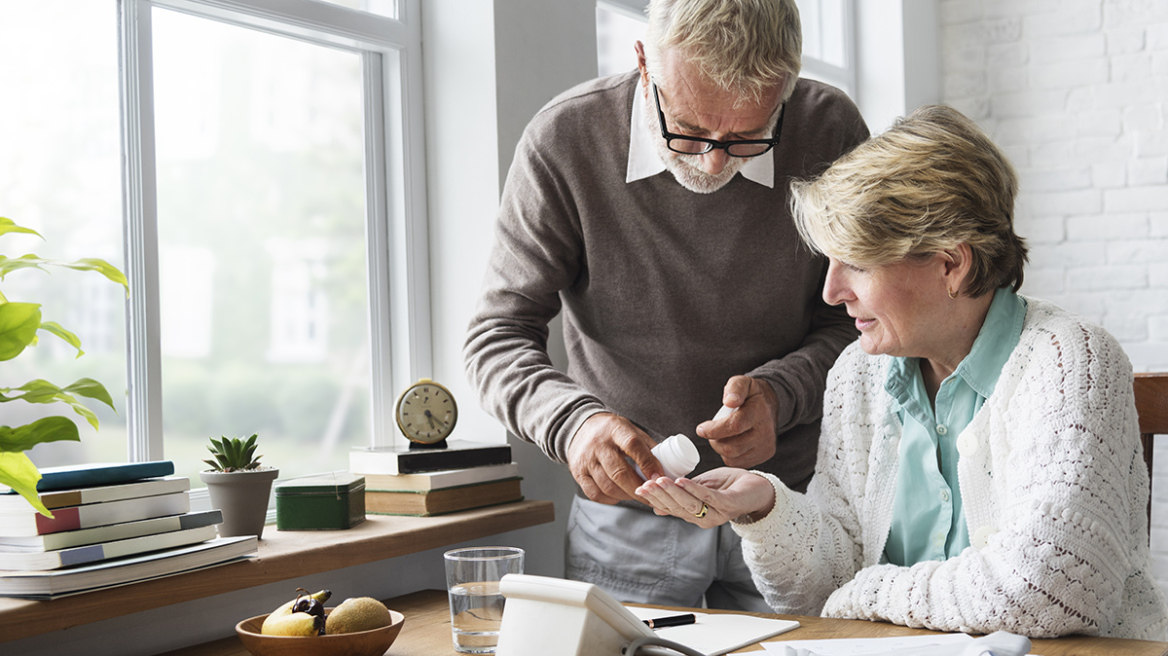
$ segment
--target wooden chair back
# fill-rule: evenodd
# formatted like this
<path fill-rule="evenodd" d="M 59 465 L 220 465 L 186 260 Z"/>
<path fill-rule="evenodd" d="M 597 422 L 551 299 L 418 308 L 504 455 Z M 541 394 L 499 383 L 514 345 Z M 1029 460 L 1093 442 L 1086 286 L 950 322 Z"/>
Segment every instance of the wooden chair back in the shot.
<path fill-rule="evenodd" d="M 1145 463 L 1151 480 L 1153 468 L 1153 437 L 1158 434 L 1168 434 L 1168 372 L 1157 372 L 1153 373 L 1136 373 L 1134 382 L 1135 402 L 1138 416 Z M 1149 496 L 1148 508 L 1149 530 L 1151 523 L 1151 497 Z"/>

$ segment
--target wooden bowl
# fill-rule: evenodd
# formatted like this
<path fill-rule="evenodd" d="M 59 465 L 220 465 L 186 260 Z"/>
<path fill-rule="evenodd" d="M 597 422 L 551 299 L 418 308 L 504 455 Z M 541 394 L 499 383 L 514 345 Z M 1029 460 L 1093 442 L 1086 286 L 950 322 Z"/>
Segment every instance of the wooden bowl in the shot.
<path fill-rule="evenodd" d="M 236 626 L 236 633 L 247 650 L 254 656 L 382 656 L 400 633 L 405 617 L 399 612 L 390 610 L 392 621 L 387 627 L 352 633 L 318 636 L 273 636 L 260 634 L 261 627 L 268 614 L 256 616 L 239 622 Z"/>

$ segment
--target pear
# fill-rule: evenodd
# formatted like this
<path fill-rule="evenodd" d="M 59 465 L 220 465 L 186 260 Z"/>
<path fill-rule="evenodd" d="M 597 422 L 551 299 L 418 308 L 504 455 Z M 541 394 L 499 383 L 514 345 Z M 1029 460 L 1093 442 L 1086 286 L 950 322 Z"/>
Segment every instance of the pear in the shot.
<path fill-rule="evenodd" d="M 330 635 L 370 630 L 387 626 L 392 623 L 392 617 L 388 609 L 378 600 L 369 597 L 348 598 L 330 612 L 326 620 L 325 634 Z"/>
<path fill-rule="evenodd" d="M 321 635 L 324 627 L 324 618 L 301 612 L 295 612 L 283 615 L 272 621 L 265 620 L 260 632 L 265 635 L 284 636 L 314 636 Z"/>

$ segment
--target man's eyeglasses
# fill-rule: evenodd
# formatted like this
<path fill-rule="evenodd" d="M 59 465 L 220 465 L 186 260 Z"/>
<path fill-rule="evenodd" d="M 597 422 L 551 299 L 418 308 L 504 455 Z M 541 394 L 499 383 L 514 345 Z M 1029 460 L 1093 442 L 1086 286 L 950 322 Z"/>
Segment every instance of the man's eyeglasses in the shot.
<path fill-rule="evenodd" d="M 724 149 L 729 156 L 744 158 L 755 157 L 764 154 L 779 144 L 784 113 L 781 113 L 777 122 L 772 139 L 743 140 L 722 141 L 679 135 L 667 131 L 665 116 L 661 107 L 656 83 L 651 82 L 662 135 L 671 151 L 689 155 L 698 155 L 708 153 L 715 149 Z"/>

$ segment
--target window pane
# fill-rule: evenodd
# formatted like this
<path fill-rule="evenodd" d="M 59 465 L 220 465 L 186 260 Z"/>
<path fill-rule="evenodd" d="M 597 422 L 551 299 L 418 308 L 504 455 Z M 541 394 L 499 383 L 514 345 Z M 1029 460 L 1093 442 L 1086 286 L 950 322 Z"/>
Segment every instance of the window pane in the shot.
<path fill-rule="evenodd" d="M 158 9 L 153 12 L 164 438 L 166 457 L 196 481 L 209 437 L 259 434 L 263 463 L 279 467 L 281 478 L 347 467 L 348 449 L 368 442 L 370 385 L 366 277 L 361 68 L 360 55 Z"/>
<path fill-rule="evenodd" d="M 604 76 L 627 72 L 638 67 L 634 47 L 635 42 L 644 39 L 646 20 L 644 16 L 634 14 L 631 10 L 602 2 L 598 2 L 596 14 L 597 22 L 597 37 L 598 71 L 600 76 Z"/>
<path fill-rule="evenodd" d="M 838 67 L 847 67 L 845 55 L 845 29 L 844 0 L 797 0 L 803 32 L 803 56 L 813 58 Z"/>
<path fill-rule="evenodd" d="M 13 234 L 0 236 L 0 253 L 10 257 L 33 253 L 43 258 L 62 260 L 99 257 L 123 269 L 116 3 L 112 0 L 59 0 L 52 2 L 0 2 L 0 90 L 0 215 L 39 232 L 45 239 Z M 41 331 L 39 344 L 0 364 L 0 387 L 15 387 L 40 377 L 62 386 L 86 376 L 100 381 L 112 395 L 117 415 L 102 403 L 85 401 L 101 420 L 98 432 L 63 404 L 39 405 L 11 402 L 0 405 L 0 425 L 19 426 L 44 416 L 67 416 L 78 425 L 82 441 L 42 444 L 28 453 L 39 466 L 126 459 L 125 290 L 95 273 L 52 268 L 49 273 L 33 270 L 15 271 L 0 282 L 0 289 L 9 301 L 41 303 L 42 321 L 55 321 L 80 337 L 84 357 L 60 339 Z"/>

